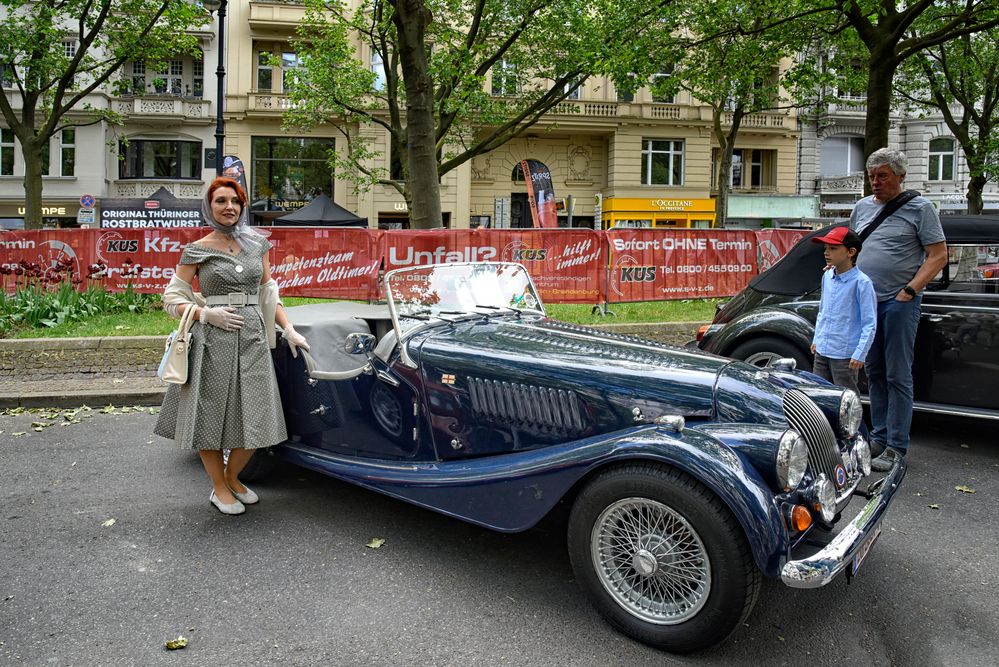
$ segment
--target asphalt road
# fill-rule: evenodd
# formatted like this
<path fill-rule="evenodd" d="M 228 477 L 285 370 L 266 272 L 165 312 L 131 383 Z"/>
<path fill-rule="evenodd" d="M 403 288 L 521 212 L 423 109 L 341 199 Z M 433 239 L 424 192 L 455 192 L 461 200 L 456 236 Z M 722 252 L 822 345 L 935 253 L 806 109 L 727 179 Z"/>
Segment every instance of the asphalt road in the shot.
<path fill-rule="evenodd" d="M 768 581 L 747 624 L 719 649 L 691 656 L 671 656 L 632 641 L 611 630 L 587 603 L 572 577 L 562 533 L 552 527 L 517 535 L 493 533 L 296 468 L 282 465 L 266 483 L 255 485 L 263 501 L 240 517 L 223 517 L 208 503 L 209 485 L 194 454 L 150 434 L 154 419 L 149 413 L 115 412 L 33 430 L 32 421 L 55 422 L 38 413 L 0 418 L 0 665 L 640 665 L 996 665 L 999 633 L 999 502 L 999 450 L 992 423 L 917 418 L 910 471 L 879 541 L 852 585 L 841 579 L 818 591 L 796 591 Z M 190 641 L 186 649 L 167 652 L 163 643 L 182 634 Z M 378 550 L 364 547 L 374 536 L 386 540 Z"/>

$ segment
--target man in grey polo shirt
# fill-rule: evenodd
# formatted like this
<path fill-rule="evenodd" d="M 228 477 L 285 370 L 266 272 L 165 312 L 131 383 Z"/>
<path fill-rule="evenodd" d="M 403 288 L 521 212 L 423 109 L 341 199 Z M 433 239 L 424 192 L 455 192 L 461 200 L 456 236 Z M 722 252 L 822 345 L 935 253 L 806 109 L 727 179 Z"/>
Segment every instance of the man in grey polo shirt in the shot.
<path fill-rule="evenodd" d="M 858 266 L 873 282 L 878 302 L 877 332 L 865 365 L 868 380 L 872 422 L 872 450 L 886 449 L 873 463 L 875 470 L 890 471 L 894 456 L 907 454 L 913 401 L 912 364 L 915 338 L 920 315 L 921 291 L 947 263 L 947 249 L 939 217 L 931 202 L 918 195 L 888 217 L 864 242 L 864 252 L 858 259 Z M 879 214 L 885 204 L 901 194 L 907 169 L 906 156 L 898 150 L 883 148 L 871 154 L 866 164 L 873 194 L 857 202 L 851 215 L 850 228 L 859 233 Z"/>

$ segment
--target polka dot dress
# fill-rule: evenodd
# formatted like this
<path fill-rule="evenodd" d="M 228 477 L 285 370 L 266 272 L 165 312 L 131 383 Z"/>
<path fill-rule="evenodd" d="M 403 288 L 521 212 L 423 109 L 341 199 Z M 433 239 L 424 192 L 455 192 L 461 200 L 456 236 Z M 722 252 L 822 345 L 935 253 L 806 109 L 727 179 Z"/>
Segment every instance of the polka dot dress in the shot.
<path fill-rule="evenodd" d="M 169 386 L 154 430 L 155 434 L 174 440 L 183 447 L 214 450 L 240 448 L 252 449 L 271 446 L 285 440 L 287 436 L 273 365 L 260 310 L 257 306 L 246 306 L 236 309 L 245 318 L 241 330 L 229 332 L 208 324 L 195 323 L 192 328 L 192 342 L 189 354 L 189 378 L 186 384 Z M 249 243 L 235 255 L 192 243 L 184 250 L 180 264 L 198 264 L 198 280 L 203 296 L 223 295 L 236 291 L 257 294 L 262 274 L 263 257 L 272 246 L 265 238 L 261 245 Z"/>

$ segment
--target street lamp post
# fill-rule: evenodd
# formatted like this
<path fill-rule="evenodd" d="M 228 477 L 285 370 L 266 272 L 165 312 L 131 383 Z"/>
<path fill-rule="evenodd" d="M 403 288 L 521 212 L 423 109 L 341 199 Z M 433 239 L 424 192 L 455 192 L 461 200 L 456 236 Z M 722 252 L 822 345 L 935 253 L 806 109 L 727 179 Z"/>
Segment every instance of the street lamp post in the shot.
<path fill-rule="evenodd" d="M 228 0 L 203 0 L 203 4 L 209 12 L 217 12 L 218 24 L 218 61 L 216 73 L 217 77 L 216 124 L 215 136 L 216 140 L 215 163 L 217 177 L 223 174 L 223 159 L 225 131 L 224 110 L 225 89 L 224 85 L 225 73 L 224 63 L 225 37 L 225 19 Z"/>

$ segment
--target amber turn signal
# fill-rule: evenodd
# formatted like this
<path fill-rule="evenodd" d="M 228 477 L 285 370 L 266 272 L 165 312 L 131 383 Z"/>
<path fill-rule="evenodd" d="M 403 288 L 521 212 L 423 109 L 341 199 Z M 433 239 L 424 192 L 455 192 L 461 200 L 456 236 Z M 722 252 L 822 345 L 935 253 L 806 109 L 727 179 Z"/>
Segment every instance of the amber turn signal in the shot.
<path fill-rule="evenodd" d="M 702 325 L 697 329 L 696 338 L 697 341 L 701 341 L 704 335 L 707 331 L 710 325 L 706 324 Z"/>
<path fill-rule="evenodd" d="M 794 505 L 791 510 L 790 515 L 790 520 L 791 528 L 798 532 L 803 532 L 809 528 L 812 524 L 812 516 L 808 509 L 802 505 Z"/>

